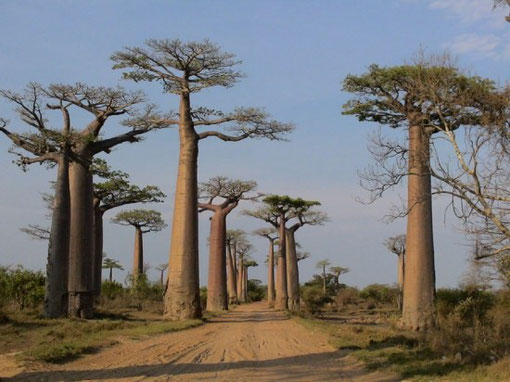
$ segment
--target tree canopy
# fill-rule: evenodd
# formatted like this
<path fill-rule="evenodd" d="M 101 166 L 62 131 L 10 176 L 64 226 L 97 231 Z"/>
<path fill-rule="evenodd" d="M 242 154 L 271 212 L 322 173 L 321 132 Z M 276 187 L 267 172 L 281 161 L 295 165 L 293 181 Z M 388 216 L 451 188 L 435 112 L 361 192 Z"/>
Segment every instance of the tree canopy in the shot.
<path fill-rule="evenodd" d="M 143 233 L 150 232 L 159 231 L 163 229 L 166 225 L 163 220 L 160 212 L 153 210 L 135 209 L 133 210 L 123 211 L 118 213 L 113 219 L 112 217 L 112 222 L 121 225 L 128 226 L 132 226 L 136 228 L 141 229 Z"/>

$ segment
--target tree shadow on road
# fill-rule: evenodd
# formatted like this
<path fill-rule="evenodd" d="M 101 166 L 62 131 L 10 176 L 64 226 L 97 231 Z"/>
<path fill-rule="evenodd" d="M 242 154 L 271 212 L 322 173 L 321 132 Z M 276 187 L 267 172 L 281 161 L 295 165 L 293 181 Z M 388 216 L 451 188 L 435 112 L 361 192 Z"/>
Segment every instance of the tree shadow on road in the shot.
<path fill-rule="evenodd" d="M 173 376 L 223 372 L 230 370 L 243 371 L 255 379 L 262 373 L 264 379 L 302 381 L 321 380 L 325 375 L 338 378 L 360 378 L 371 373 L 361 367 L 357 361 L 350 357 L 346 357 L 350 351 L 337 351 L 311 354 L 265 360 L 211 363 L 176 363 L 172 362 L 147 365 L 139 365 L 102 369 L 25 372 L 4 381 L 77 381 L 88 380 L 123 379 L 139 377 L 165 377 L 169 378 Z M 394 377 L 386 376 L 375 379 L 362 379 L 368 381 L 398 381 Z"/>

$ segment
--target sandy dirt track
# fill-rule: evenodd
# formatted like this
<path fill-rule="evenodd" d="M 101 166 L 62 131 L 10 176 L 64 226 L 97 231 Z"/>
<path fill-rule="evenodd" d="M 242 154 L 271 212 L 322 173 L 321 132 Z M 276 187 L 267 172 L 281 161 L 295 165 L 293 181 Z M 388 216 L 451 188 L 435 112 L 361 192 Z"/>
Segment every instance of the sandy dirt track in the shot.
<path fill-rule="evenodd" d="M 328 344 L 324 334 L 307 330 L 299 324 L 286 318 L 284 314 L 268 310 L 263 302 L 241 306 L 235 310 L 200 327 L 118 345 L 61 366 L 53 366 L 49 369 L 25 371 L 7 380 L 12 381 L 221 381 L 297 381 L 399 381 L 396 377 L 385 373 L 365 371 L 362 365 L 347 355 L 348 351 L 338 351 Z"/>

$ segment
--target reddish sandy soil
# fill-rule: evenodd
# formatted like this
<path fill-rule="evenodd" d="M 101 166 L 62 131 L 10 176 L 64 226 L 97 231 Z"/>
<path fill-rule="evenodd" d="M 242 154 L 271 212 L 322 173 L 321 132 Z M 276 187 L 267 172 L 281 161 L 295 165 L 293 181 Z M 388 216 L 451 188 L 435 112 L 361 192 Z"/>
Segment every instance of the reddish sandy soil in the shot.
<path fill-rule="evenodd" d="M 214 319 L 201 327 L 163 335 L 139 341 L 131 341 L 112 347 L 63 365 L 37 365 L 25 370 L 18 369 L 6 359 L 0 361 L 0 376 L 8 372 L 12 378 L 1 380 L 52 381 L 258 381 L 364 381 L 399 381 L 395 376 L 385 373 L 368 371 L 345 351 L 339 351 L 330 346 L 324 334 L 307 330 L 281 313 L 266 309 L 264 302 L 241 306 L 234 311 Z"/>

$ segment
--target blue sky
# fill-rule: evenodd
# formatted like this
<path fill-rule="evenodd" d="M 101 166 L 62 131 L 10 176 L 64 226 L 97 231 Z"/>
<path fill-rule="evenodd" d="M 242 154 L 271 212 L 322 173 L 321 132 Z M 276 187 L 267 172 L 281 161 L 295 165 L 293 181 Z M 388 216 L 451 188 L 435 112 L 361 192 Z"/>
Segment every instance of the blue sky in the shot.
<path fill-rule="evenodd" d="M 258 181 L 260 191 L 320 200 L 332 220 L 323 227 L 308 227 L 298 231 L 297 238 L 313 257 L 301 263 L 302 281 L 316 273 L 315 262 L 328 257 L 334 264 L 352 268 L 343 280 L 350 285 L 362 286 L 372 283 L 393 283 L 396 278 L 396 259 L 381 245 L 386 237 L 404 232 L 405 221 L 384 224 L 381 219 L 406 188 L 397 189 L 375 204 L 367 206 L 355 202 L 356 196 L 367 196 L 359 185 L 358 172 L 371 162 L 366 148 L 367 134 L 378 128 L 375 124 L 360 124 L 354 118 L 341 115 L 341 106 L 349 97 L 341 91 L 341 81 L 348 73 L 363 73 L 370 64 L 397 65 L 409 60 L 420 47 L 430 52 L 448 50 L 459 57 L 460 64 L 471 71 L 503 83 L 507 81 L 510 64 L 510 24 L 504 22 L 505 9 L 493 11 L 491 0 L 347 0 L 169 1 L 95 0 L 0 1 L 0 88 L 21 90 L 29 81 L 71 83 L 79 81 L 95 85 L 122 85 L 131 89 L 143 89 L 162 110 L 176 109 L 176 97 L 162 93 L 157 84 L 135 84 L 123 81 L 119 72 L 111 70 L 110 54 L 125 46 L 141 45 L 148 38 L 178 38 L 185 41 L 209 39 L 238 56 L 243 62 L 240 67 L 248 76 L 232 89 L 211 88 L 194 97 L 193 104 L 228 110 L 238 106 L 264 106 L 277 120 L 294 122 L 297 126 L 288 143 L 246 141 L 236 144 L 207 140 L 200 144 L 200 180 L 219 175 Z M 46 243 L 30 240 L 18 229 L 28 224 L 47 224 L 46 211 L 40 197 L 55 173 L 38 166 L 25 173 L 12 164 L 8 141 L 0 138 L 0 265 L 21 264 L 34 269 L 43 269 L 46 258 Z M 178 150 L 178 137 L 174 129 L 151 134 L 141 144 L 121 146 L 106 158 L 113 167 L 130 173 L 134 183 L 159 185 L 169 195 L 165 203 L 150 207 L 160 210 L 170 225 Z M 455 286 L 465 270 L 469 247 L 455 220 L 444 212 L 445 201 L 435 200 L 435 244 L 438 286 Z M 130 269 L 134 232 L 109 223 L 111 214 L 106 216 L 105 251 Z M 145 239 L 146 261 L 154 266 L 167 261 L 170 231 L 168 227 L 162 232 L 148 234 Z M 208 216 L 200 216 L 201 282 L 206 284 Z M 252 238 L 257 250 L 254 256 L 260 265 L 250 275 L 265 281 L 266 269 L 263 260 L 267 246 L 264 241 Z M 262 225 L 234 211 L 229 220 L 229 227 L 251 231 Z M 1 100 L 0 115 L 11 119 L 11 128 L 17 132 L 25 129 L 12 114 L 11 106 Z M 122 130 L 116 120 L 105 127 L 105 135 Z M 122 281 L 126 273 L 117 272 L 117 278 Z M 81 115 L 75 123 L 84 121 Z"/>

